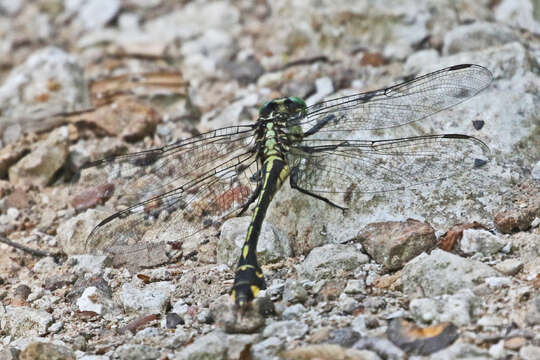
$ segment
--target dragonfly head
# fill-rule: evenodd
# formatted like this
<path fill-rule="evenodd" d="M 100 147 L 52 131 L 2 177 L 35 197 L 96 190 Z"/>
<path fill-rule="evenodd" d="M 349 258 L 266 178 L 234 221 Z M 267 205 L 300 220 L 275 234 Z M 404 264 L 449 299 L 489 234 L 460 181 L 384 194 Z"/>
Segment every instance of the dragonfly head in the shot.
<path fill-rule="evenodd" d="M 279 117 L 289 118 L 293 115 L 295 117 L 304 113 L 307 107 L 305 101 L 298 97 L 292 97 L 288 97 L 280 98 L 265 102 L 259 109 L 259 117 L 265 119 Z"/>

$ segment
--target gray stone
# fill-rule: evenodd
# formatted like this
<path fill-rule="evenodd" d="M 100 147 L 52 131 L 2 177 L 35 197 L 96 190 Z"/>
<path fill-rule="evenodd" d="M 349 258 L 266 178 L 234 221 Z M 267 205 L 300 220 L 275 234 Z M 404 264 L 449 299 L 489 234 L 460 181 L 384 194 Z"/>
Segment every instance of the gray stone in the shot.
<path fill-rule="evenodd" d="M 0 117 L 0 124 L 4 125 L 10 119 L 30 121 L 29 123 L 24 123 L 25 131 L 30 131 L 33 126 L 31 122 L 41 122 L 43 117 L 60 112 L 68 112 L 90 107 L 90 100 L 87 85 L 82 67 L 78 64 L 76 59 L 59 48 L 53 47 L 47 47 L 37 51 L 28 57 L 26 61 L 13 69 L 0 87 L 0 102 L 2 106 L 2 113 Z M 36 99 L 43 99 L 43 101 L 36 101 Z M 36 123 L 35 126 L 42 126 Z"/>
<path fill-rule="evenodd" d="M 109 214 L 103 211 L 99 211 L 94 209 L 90 209 L 60 224 L 57 231 L 57 240 L 63 251 L 68 255 L 93 253 L 102 247 L 99 244 L 87 243 L 87 239 L 93 228 Z M 92 247 L 92 245 L 98 245 L 96 246 Z"/>
<path fill-rule="evenodd" d="M 485 281 L 486 285 L 493 289 L 497 289 L 505 287 L 509 287 L 512 283 L 512 281 L 510 278 L 497 276 L 495 277 L 489 277 L 485 278 Z"/>
<path fill-rule="evenodd" d="M 193 62 L 188 58 L 194 55 L 199 56 L 201 55 L 210 59 L 214 63 L 222 62 L 234 56 L 235 48 L 232 37 L 228 32 L 221 31 L 216 29 L 211 28 L 203 32 L 201 36 L 194 40 L 184 42 L 182 45 L 181 52 L 186 58 L 187 63 Z"/>
<path fill-rule="evenodd" d="M 288 307 L 283 311 L 282 318 L 285 320 L 296 320 L 300 318 L 307 310 L 302 304 L 295 304 Z"/>
<path fill-rule="evenodd" d="M 466 289 L 452 295 L 443 295 L 439 297 L 429 298 L 419 298 L 411 300 L 409 307 L 411 315 L 418 321 L 429 324 L 435 324 L 445 322 L 451 322 L 458 326 L 466 326 L 470 324 L 473 319 L 471 315 L 475 313 L 475 308 L 480 301 L 470 290 Z"/>
<path fill-rule="evenodd" d="M 75 355 L 72 350 L 67 347 L 51 343 L 43 342 L 35 342 L 30 344 L 20 353 L 19 358 L 21 360 L 44 359 L 51 360 L 75 360 Z"/>
<path fill-rule="evenodd" d="M 308 325 L 302 322 L 294 320 L 286 320 L 282 321 L 276 321 L 271 323 L 267 325 L 263 331 L 263 337 L 267 338 L 272 336 L 276 336 L 283 339 L 289 341 L 293 339 L 300 339 L 307 333 L 309 329 Z"/>
<path fill-rule="evenodd" d="M 428 224 L 412 219 L 408 219 L 403 222 L 396 222 L 394 221 L 368 224 L 358 235 L 358 239 L 364 247 L 367 253 L 379 263 L 385 266 L 387 269 L 394 270 L 400 269 L 405 263 L 421 253 L 432 249 L 436 244 L 435 230 Z"/>
<path fill-rule="evenodd" d="M 517 34 L 510 28 L 501 24 L 484 22 L 477 22 L 460 26 L 453 29 L 446 34 L 444 40 L 443 54 L 447 55 L 467 51 L 480 50 L 488 47 L 500 45 L 518 40 Z"/>
<path fill-rule="evenodd" d="M 80 311 L 85 311 L 94 312 L 100 315 L 104 315 L 105 313 L 109 313 L 115 306 L 114 302 L 110 299 L 108 295 L 95 286 L 91 286 L 86 288 L 78 299 L 76 303 Z"/>
<path fill-rule="evenodd" d="M 539 325 L 540 325 L 540 295 L 536 295 L 529 303 L 527 307 L 526 320 L 527 323 L 532 326 Z"/>
<path fill-rule="evenodd" d="M 308 298 L 308 294 L 302 283 L 296 280 L 289 279 L 284 283 L 283 296 L 283 301 L 288 304 L 301 303 L 305 302 Z"/>
<path fill-rule="evenodd" d="M 482 263 L 460 257 L 442 250 L 437 249 L 428 254 L 422 254 L 411 261 L 404 267 L 402 273 L 403 291 L 409 296 L 414 298 L 427 296 L 430 297 L 446 294 L 453 294 L 464 288 L 472 288 L 485 278 L 499 275 L 497 271 Z"/>
<path fill-rule="evenodd" d="M 217 1 L 208 3 L 190 3 L 182 7 L 163 16 L 158 17 L 147 22 L 144 27 L 144 32 L 149 34 L 159 42 L 168 43 L 178 38 L 184 40 L 188 39 L 200 34 L 206 29 L 218 29 L 230 31 L 233 26 L 237 25 L 240 18 L 240 14 L 237 8 L 226 1 Z"/>
<path fill-rule="evenodd" d="M 367 319 L 368 315 L 362 314 L 360 314 L 355 317 L 354 318 L 351 323 L 351 328 L 356 332 L 362 335 L 366 334 L 367 330 L 366 321 L 367 323 L 369 319 Z"/>
<path fill-rule="evenodd" d="M 0 0 L 0 13 L 5 13 L 9 15 L 15 15 L 22 8 L 23 2 L 22 0 Z"/>
<path fill-rule="evenodd" d="M 406 353 L 398 347 L 392 343 L 389 339 L 381 337 L 374 337 L 366 336 L 361 338 L 354 344 L 353 349 L 364 349 L 372 351 L 384 359 L 400 360 L 406 358 Z"/>
<path fill-rule="evenodd" d="M 519 356 L 524 360 L 539 360 L 540 358 L 540 346 L 528 345 L 526 345 L 521 348 L 519 352 Z"/>
<path fill-rule="evenodd" d="M 334 92 L 334 88 L 332 83 L 332 79 L 326 77 L 322 77 L 324 78 L 319 78 L 315 80 L 316 93 L 312 95 L 307 99 L 306 98 L 306 103 L 308 106 L 312 105 L 321 101 L 326 97 Z"/>
<path fill-rule="evenodd" d="M 366 255 L 357 250 L 355 246 L 351 245 L 333 244 L 329 244 L 313 249 L 306 257 L 302 264 L 298 265 L 298 271 L 301 275 L 314 280 L 317 280 L 339 276 L 340 273 L 355 270 L 361 265 L 366 263 L 370 260 Z"/>
<path fill-rule="evenodd" d="M 522 260 L 517 259 L 508 259 L 500 262 L 494 265 L 494 268 L 498 271 L 504 274 L 509 276 L 513 276 L 520 272 L 523 267 L 524 264 Z"/>
<path fill-rule="evenodd" d="M 49 326 L 48 331 L 51 333 L 57 333 L 61 330 L 62 330 L 64 326 L 64 322 L 62 321 L 57 321 L 53 323 L 53 324 Z"/>
<path fill-rule="evenodd" d="M 405 73 L 421 73 L 425 71 L 426 66 L 437 62 L 440 56 L 438 51 L 434 49 L 424 49 L 426 50 L 421 50 L 410 55 L 405 63 L 404 68 Z"/>
<path fill-rule="evenodd" d="M 9 178 L 12 183 L 20 185 L 33 185 L 42 187 L 50 184 L 58 170 L 63 166 L 67 158 L 68 154 L 69 141 L 68 136 L 68 127 L 61 127 L 50 133 L 47 139 L 37 144 L 35 149 L 29 154 L 19 160 L 16 164 L 9 168 Z"/>
<path fill-rule="evenodd" d="M 53 273 L 56 271 L 58 271 L 59 265 L 55 263 L 54 258 L 50 257 L 44 257 L 34 264 L 33 271 L 37 273 L 45 274 L 50 273 L 48 274 Z"/>
<path fill-rule="evenodd" d="M 279 337 L 273 336 L 262 341 L 257 343 L 252 346 L 252 355 L 254 360 L 278 360 L 282 359 L 278 355 L 281 351 L 285 349 L 285 344 Z"/>
<path fill-rule="evenodd" d="M 129 283 L 122 284 L 120 295 L 120 299 L 125 309 L 132 311 L 139 311 L 154 314 L 158 314 L 165 311 L 171 295 L 175 287 L 170 281 L 163 281 L 161 282 L 156 282 L 145 285 L 141 288 Z"/>
<path fill-rule="evenodd" d="M 232 218 L 225 222 L 221 229 L 221 234 L 217 250 L 217 262 L 221 264 L 226 264 L 231 267 L 235 266 L 238 261 L 246 236 L 247 231 L 251 218 L 249 217 Z M 259 238 L 257 248 L 257 258 L 260 265 L 271 263 L 293 255 L 291 249 L 287 236 L 278 232 L 272 225 L 264 221 Z"/>
<path fill-rule="evenodd" d="M 130 360 L 149 360 L 158 359 L 160 356 L 160 352 L 157 348 L 146 345 L 140 344 L 122 344 L 115 350 L 115 354 L 121 359 Z"/>
<path fill-rule="evenodd" d="M 120 8 L 120 0 L 84 0 L 79 6 L 77 10 L 77 20 L 81 22 L 86 30 L 92 30 L 100 28 L 107 24 L 116 15 Z"/>
<path fill-rule="evenodd" d="M 540 180 L 540 161 L 537 161 L 534 166 L 531 173 L 532 178 L 536 180 Z"/>
<path fill-rule="evenodd" d="M 366 293 L 365 282 L 363 279 L 355 279 L 353 280 L 348 280 L 347 284 L 344 290 L 344 293 L 352 295 Z"/>
<path fill-rule="evenodd" d="M 467 359 L 489 359 L 491 358 L 488 351 L 486 350 L 471 344 L 457 342 L 447 348 L 430 355 L 430 358 L 434 360 L 444 360 Z"/>
<path fill-rule="evenodd" d="M 84 355 L 80 357 L 79 356 L 78 360 L 110 360 L 110 357 L 106 355 Z"/>
<path fill-rule="evenodd" d="M 227 359 L 240 359 L 244 356 L 246 351 L 250 350 L 251 346 L 261 340 L 261 335 L 258 333 L 254 334 L 240 334 L 228 335 L 225 342 L 226 342 L 228 346 L 227 353 Z M 248 352 L 251 353 L 251 351 Z"/>
<path fill-rule="evenodd" d="M 350 348 L 360 337 L 360 334 L 356 332 L 353 328 L 349 327 L 334 329 L 329 333 L 328 343 L 337 344 L 346 348 Z"/>
<path fill-rule="evenodd" d="M 343 294 L 340 296 L 338 305 L 340 310 L 344 313 L 347 314 L 351 314 L 362 305 L 359 302 L 353 298 L 350 297 Z"/>
<path fill-rule="evenodd" d="M 241 84 L 246 85 L 250 83 L 256 82 L 259 77 L 263 74 L 265 70 L 258 61 L 255 57 L 251 56 L 244 60 L 245 61 L 230 63 L 225 63 L 223 66 L 224 70 L 230 74 L 230 76 L 237 80 Z"/>
<path fill-rule="evenodd" d="M 534 3 L 530 0 L 504 0 L 495 7 L 494 15 L 497 21 L 506 23 L 509 25 L 526 29 L 534 33 L 539 34 L 540 32 L 540 23 L 535 19 L 534 12 Z"/>
<path fill-rule="evenodd" d="M 70 257 L 70 259 L 74 259 L 76 263 L 73 267 L 73 271 L 78 274 L 83 273 L 87 273 L 98 274 L 102 272 L 105 268 L 111 266 L 112 262 L 110 257 L 106 255 L 85 255 L 75 255 Z"/>
<path fill-rule="evenodd" d="M 20 337 L 36 335 L 40 336 L 46 334 L 49 326 L 53 323 L 53 318 L 51 314 L 47 312 L 27 307 L 6 306 L 4 311 L 0 311 L 0 320 L 1 330 L 14 337 Z"/>
<path fill-rule="evenodd" d="M 216 330 L 198 338 L 191 344 L 186 347 L 176 355 L 173 359 L 182 360 L 202 360 L 206 359 L 227 360 L 227 348 L 228 350 L 227 335 L 220 331 Z"/>
<path fill-rule="evenodd" d="M 480 229 L 467 229 L 463 231 L 460 243 L 460 249 L 466 254 L 472 255 L 477 254 L 485 256 L 493 255 L 501 250 L 505 246 L 506 242 L 488 231 Z"/>

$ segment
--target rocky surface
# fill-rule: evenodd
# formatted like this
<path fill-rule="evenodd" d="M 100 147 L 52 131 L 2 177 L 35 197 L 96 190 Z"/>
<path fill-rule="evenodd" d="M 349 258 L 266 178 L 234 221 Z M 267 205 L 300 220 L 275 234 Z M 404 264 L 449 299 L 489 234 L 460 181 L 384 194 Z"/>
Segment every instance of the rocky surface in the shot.
<path fill-rule="evenodd" d="M 18 249 L 0 244 L 0 359 L 242 359 L 537 359 L 540 352 L 540 153 L 540 5 L 534 0 L 475 1 L 371 1 L 319 0 L 316 6 L 307 1 L 31 0 L 0 0 L 0 236 L 20 245 Z M 346 196 L 348 210 L 342 211 L 290 188 L 287 181 L 270 205 L 257 250 L 267 285 L 249 310 L 236 311 L 229 295 L 238 255 L 249 223 L 250 209 L 242 217 L 208 223 L 209 228 L 182 242 L 177 239 L 199 220 L 168 214 L 149 217 L 138 223 L 125 222 L 124 238 L 102 237 L 98 243 L 86 241 L 94 226 L 114 212 L 125 209 L 139 185 L 155 196 L 176 164 L 171 157 L 152 178 L 142 165 L 154 164 L 151 155 L 110 169 L 105 186 L 90 186 L 94 172 L 75 175 L 86 163 L 106 157 L 159 147 L 218 128 L 253 122 L 261 104 L 277 96 L 302 96 L 309 105 L 333 97 L 377 89 L 451 65 L 474 62 L 491 70 L 494 81 L 482 93 L 462 104 L 410 125 L 357 134 L 362 139 L 384 139 L 440 133 L 458 133 L 476 136 L 490 147 L 487 165 L 464 174 L 394 192 Z M 244 188 L 221 194 L 219 206 L 245 198 Z M 154 225 L 143 243 L 133 244 L 130 236 L 146 225 Z M 124 170 L 135 180 L 129 187 L 119 179 Z M 143 210 L 149 212 L 160 203 L 148 202 Z"/>

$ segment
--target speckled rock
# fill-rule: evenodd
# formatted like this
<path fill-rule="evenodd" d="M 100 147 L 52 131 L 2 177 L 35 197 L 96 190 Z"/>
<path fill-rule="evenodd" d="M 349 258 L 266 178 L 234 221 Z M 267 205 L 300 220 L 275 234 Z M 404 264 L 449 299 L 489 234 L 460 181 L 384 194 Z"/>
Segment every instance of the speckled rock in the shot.
<path fill-rule="evenodd" d="M 311 279 L 322 279 L 335 276 L 339 273 L 356 270 L 362 264 L 367 263 L 369 259 L 366 255 L 361 253 L 352 245 L 330 244 L 313 249 L 298 268 L 299 273 Z"/>
<path fill-rule="evenodd" d="M 37 342 L 29 344 L 20 354 L 19 357 L 20 360 L 74 360 L 76 359 L 75 355 L 72 350 L 64 346 L 57 345 L 49 343 Z"/>
<path fill-rule="evenodd" d="M 460 248 L 464 253 L 469 255 L 480 254 L 486 256 L 495 254 L 503 248 L 506 243 L 504 240 L 494 235 L 488 231 L 479 229 L 465 229 L 460 242 Z"/>
<path fill-rule="evenodd" d="M 116 355 L 121 359 L 140 360 L 149 360 L 156 359 L 160 357 L 160 350 L 154 347 L 146 345 L 140 344 L 123 344 L 115 351 Z"/>
<path fill-rule="evenodd" d="M 3 105 L 0 117 L 0 124 L 5 125 L 8 118 L 27 121 L 39 121 L 42 116 L 49 115 L 60 112 L 68 112 L 88 107 L 90 102 L 87 84 L 84 78 L 84 73 L 76 58 L 57 47 L 47 47 L 37 51 L 27 58 L 25 63 L 13 69 L 0 88 L 0 101 Z M 25 123 L 27 130 L 29 125 Z"/>
<path fill-rule="evenodd" d="M 449 55 L 460 52 L 483 49 L 487 46 L 494 46 L 517 41 L 518 37 L 511 28 L 499 24 L 483 22 L 477 22 L 460 26 L 455 28 L 446 34 L 444 40 L 443 54 Z"/>
<path fill-rule="evenodd" d="M 490 267 L 482 263 L 460 257 L 442 250 L 437 249 L 428 254 L 422 254 L 411 261 L 404 267 L 402 275 L 403 287 L 404 292 L 413 298 L 423 296 L 434 296 L 446 294 L 453 294 L 461 289 L 474 287 L 481 280 L 491 276 L 499 276 L 498 272 Z"/>
<path fill-rule="evenodd" d="M 238 261 L 241 252 L 241 248 L 245 241 L 247 231 L 251 218 L 249 217 L 232 218 L 223 224 L 221 231 L 221 236 L 218 243 L 217 254 L 217 262 L 221 264 L 226 264 L 231 267 L 234 267 Z M 292 252 L 287 236 L 278 231 L 268 222 L 264 222 L 260 234 L 257 247 L 257 257 L 260 265 L 271 263 L 287 257 L 291 256 Z"/>
<path fill-rule="evenodd" d="M 446 322 L 450 322 L 458 326 L 466 326 L 470 324 L 473 319 L 473 315 L 475 312 L 475 308 L 480 303 L 480 299 L 475 296 L 470 289 L 464 289 L 452 295 L 444 295 L 432 298 L 421 298 L 413 299 L 410 304 L 411 315 L 418 321 L 429 324 L 434 324 Z"/>
<path fill-rule="evenodd" d="M 160 282 L 156 282 L 145 285 L 142 287 L 137 287 L 136 285 L 128 283 L 124 284 L 121 289 L 120 298 L 125 309 L 131 311 L 139 311 L 154 314 L 162 313 L 165 310 L 170 298 L 171 293 L 174 291 L 174 286 L 171 282 L 165 281 Z"/>
<path fill-rule="evenodd" d="M 20 185 L 33 185 L 42 187 L 48 185 L 52 181 L 55 174 L 64 164 L 68 155 L 68 149 L 69 143 L 67 127 L 61 127 L 51 133 L 46 140 L 37 144 L 35 149 L 27 155 L 21 159 L 9 169 L 9 178 L 12 183 Z"/>
<path fill-rule="evenodd" d="M 33 309 L 28 307 L 20 307 L 8 306 L 6 307 L 0 306 L 0 317 L 2 330 L 11 335 L 16 337 L 37 335 L 46 335 L 48 327 L 53 322 L 53 318 L 51 314 L 45 311 Z"/>
<path fill-rule="evenodd" d="M 371 256 L 379 263 L 383 265 L 390 270 L 396 270 L 402 267 L 408 261 L 423 252 L 432 249 L 436 244 L 435 230 L 429 224 L 411 219 L 402 222 L 388 222 L 368 224 L 358 235 L 359 240 L 365 248 L 367 253 Z"/>
<path fill-rule="evenodd" d="M 225 333 L 216 330 L 200 337 L 177 354 L 173 359 L 180 360 L 198 360 L 207 359 L 226 360 L 228 347 L 226 340 L 227 338 Z"/>
<path fill-rule="evenodd" d="M 286 320 L 282 321 L 276 321 L 271 323 L 266 326 L 263 332 L 263 337 L 267 338 L 272 336 L 276 336 L 280 338 L 289 340 L 296 339 L 300 338 L 308 332 L 309 327 L 305 324 L 301 322 L 293 320 Z"/>

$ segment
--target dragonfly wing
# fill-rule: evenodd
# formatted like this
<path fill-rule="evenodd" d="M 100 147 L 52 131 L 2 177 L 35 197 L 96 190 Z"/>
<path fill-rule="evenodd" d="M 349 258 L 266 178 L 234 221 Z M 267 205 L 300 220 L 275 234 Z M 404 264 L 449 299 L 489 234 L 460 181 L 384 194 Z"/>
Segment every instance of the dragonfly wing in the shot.
<path fill-rule="evenodd" d="M 492 75 L 490 71 L 482 66 L 470 64 L 462 64 L 443 69 L 388 88 L 344 97 L 319 103 L 308 108 L 306 117 L 300 123 L 304 131 L 309 135 L 317 132 L 363 130 L 370 130 L 394 127 L 417 121 L 469 99 L 488 86 L 492 80 Z"/>
<path fill-rule="evenodd" d="M 293 167 L 291 178 L 300 188 L 324 197 L 328 194 L 343 194 L 339 202 L 347 203 L 351 193 L 376 193 L 404 189 L 419 184 L 431 182 L 451 177 L 464 172 L 469 171 L 486 163 L 490 151 L 483 142 L 475 138 L 464 135 L 430 135 L 398 139 L 374 141 L 346 140 L 305 140 L 302 145 L 295 148 L 296 155 L 291 156 Z"/>
<path fill-rule="evenodd" d="M 108 186 L 115 189 L 117 193 L 113 202 L 122 209 L 104 219 L 94 228 L 87 241 L 87 249 L 100 249 L 149 242 L 156 242 L 166 237 L 180 241 L 218 222 L 245 203 L 255 188 L 258 168 L 254 146 L 254 139 L 251 126 L 224 128 L 206 133 L 165 147 L 98 160 L 86 166 L 81 175 L 81 183 L 87 188 L 93 186 Z"/>

